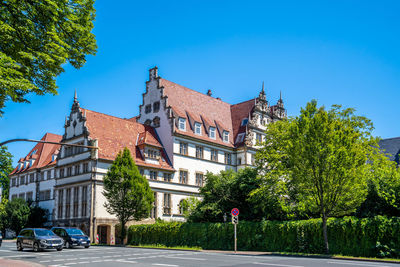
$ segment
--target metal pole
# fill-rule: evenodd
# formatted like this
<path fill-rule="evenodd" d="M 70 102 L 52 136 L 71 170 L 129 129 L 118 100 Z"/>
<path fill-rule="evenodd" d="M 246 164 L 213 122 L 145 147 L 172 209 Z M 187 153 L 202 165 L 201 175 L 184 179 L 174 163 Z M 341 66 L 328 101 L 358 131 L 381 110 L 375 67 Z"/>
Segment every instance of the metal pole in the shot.
<path fill-rule="evenodd" d="M 237 251 L 237 225 L 235 222 L 234 227 L 234 248 L 236 254 Z"/>

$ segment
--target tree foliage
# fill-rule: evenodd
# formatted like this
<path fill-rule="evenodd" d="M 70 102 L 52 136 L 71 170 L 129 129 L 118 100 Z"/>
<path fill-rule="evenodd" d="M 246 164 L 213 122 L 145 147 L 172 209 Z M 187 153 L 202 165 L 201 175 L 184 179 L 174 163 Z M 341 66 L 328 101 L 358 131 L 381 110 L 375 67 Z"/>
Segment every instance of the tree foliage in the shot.
<path fill-rule="evenodd" d="M 11 100 L 15 102 L 29 102 L 24 96 L 28 93 L 35 93 L 40 95 L 48 93 L 57 94 L 56 77 L 64 71 L 63 65 L 68 62 L 75 68 L 81 68 L 86 63 L 86 55 L 90 54 L 94 55 L 97 49 L 95 37 L 92 32 L 95 17 L 94 0 L 30 0 L 26 1 L 9 0 L 0 2 L 0 117 L 6 101 Z"/>
<path fill-rule="evenodd" d="M 226 171 L 222 171 L 218 174 L 215 174 L 208 172 L 205 177 L 206 184 L 200 189 L 200 193 L 203 199 L 197 206 L 190 216 L 188 220 L 200 222 L 222 222 L 225 212 L 229 221 L 230 217 L 230 211 L 234 208 L 238 208 L 240 211 L 240 217 L 244 220 L 260 220 L 262 217 L 258 209 L 253 207 L 252 203 L 248 200 L 250 192 L 258 188 L 257 171 L 252 168 L 246 168 L 235 172 L 231 170 Z"/>
<path fill-rule="evenodd" d="M 312 213 L 316 213 L 322 218 L 323 224 L 324 240 L 326 252 L 329 253 L 326 222 L 329 216 L 341 216 L 352 213 L 364 200 L 367 193 L 367 182 L 370 177 L 372 165 L 367 163 L 372 161 L 373 156 L 379 154 L 378 150 L 377 139 L 372 137 L 371 132 L 373 128 L 371 121 L 364 117 L 356 116 L 353 109 L 342 109 L 341 106 L 335 105 L 328 111 L 323 107 L 317 107 L 316 101 L 312 101 L 303 109 L 298 117 L 271 124 L 266 131 L 266 137 L 262 149 L 258 152 L 256 159 L 259 169 L 264 171 L 266 179 L 280 179 L 286 183 L 287 193 L 282 196 L 292 200 L 288 204 Z M 263 193 L 263 187 L 254 194 Z"/>
<path fill-rule="evenodd" d="M 23 199 L 19 198 L 16 198 L 8 202 L 5 206 L 5 210 L 4 217 L 0 218 L 3 223 L 5 228 L 11 229 L 13 231 L 17 234 L 27 225 L 28 220 L 30 213 L 30 209 L 27 203 Z"/>
<path fill-rule="evenodd" d="M 9 177 L 8 175 L 12 172 L 13 168 L 12 163 L 12 154 L 7 151 L 7 147 L 5 146 L 1 146 L 0 149 L 0 186 L 2 189 L 2 199 L 8 199 L 9 195 Z"/>
<path fill-rule="evenodd" d="M 140 174 L 138 169 L 131 156 L 129 149 L 125 148 L 119 153 L 109 169 L 103 180 L 104 182 L 104 189 L 103 193 L 107 200 L 107 201 L 104 205 L 109 213 L 114 214 L 119 220 L 122 227 L 121 232 L 121 240 L 123 241 L 126 235 L 126 223 L 131 220 L 140 220 L 149 216 L 149 213 L 152 207 L 152 202 L 154 202 L 154 196 L 147 180 Z"/>
<path fill-rule="evenodd" d="M 27 223 L 28 226 L 29 224 L 29 227 L 44 227 L 44 225 L 48 220 L 48 210 L 42 208 L 32 203 L 29 206 L 30 212 Z"/>

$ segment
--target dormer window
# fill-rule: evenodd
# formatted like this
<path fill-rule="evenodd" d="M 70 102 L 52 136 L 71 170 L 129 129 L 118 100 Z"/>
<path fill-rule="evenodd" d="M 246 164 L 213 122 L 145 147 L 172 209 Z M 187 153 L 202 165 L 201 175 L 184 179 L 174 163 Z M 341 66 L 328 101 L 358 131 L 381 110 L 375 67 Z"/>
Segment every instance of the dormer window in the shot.
<path fill-rule="evenodd" d="M 229 142 L 229 132 L 227 131 L 223 131 L 223 141 L 227 143 Z"/>
<path fill-rule="evenodd" d="M 145 113 L 147 114 L 151 112 L 151 104 L 149 104 L 145 106 Z"/>
<path fill-rule="evenodd" d="M 200 135 L 201 135 L 201 123 L 196 122 L 195 125 L 195 134 Z"/>
<path fill-rule="evenodd" d="M 216 139 L 216 128 L 214 127 L 210 127 L 209 130 L 209 137 L 213 139 Z"/>
<path fill-rule="evenodd" d="M 147 151 L 147 158 L 154 159 L 158 159 L 159 157 L 159 151 L 155 149 L 152 149 L 148 148 Z"/>
<path fill-rule="evenodd" d="M 240 143 L 243 142 L 245 134 L 246 133 L 241 133 L 237 135 L 236 143 Z"/>
<path fill-rule="evenodd" d="M 244 126 L 248 124 L 248 118 L 244 118 L 242 121 L 241 126 Z"/>
<path fill-rule="evenodd" d="M 179 130 L 186 131 L 186 119 L 184 118 L 179 118 L 178 121 L 178 126 Z"/>

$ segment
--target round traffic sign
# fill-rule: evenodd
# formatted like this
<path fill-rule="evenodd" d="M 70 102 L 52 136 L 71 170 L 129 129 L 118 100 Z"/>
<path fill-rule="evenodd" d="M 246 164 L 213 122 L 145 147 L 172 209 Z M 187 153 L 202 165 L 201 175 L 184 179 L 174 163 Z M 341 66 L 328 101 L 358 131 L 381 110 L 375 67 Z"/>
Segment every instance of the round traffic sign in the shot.
<path fill-rule="evenodd" d="M 234 216 L 238 216 L 239 214 L 239 210 L 237 208 L 233 208 L 231 211 L 231 214 Z"/>

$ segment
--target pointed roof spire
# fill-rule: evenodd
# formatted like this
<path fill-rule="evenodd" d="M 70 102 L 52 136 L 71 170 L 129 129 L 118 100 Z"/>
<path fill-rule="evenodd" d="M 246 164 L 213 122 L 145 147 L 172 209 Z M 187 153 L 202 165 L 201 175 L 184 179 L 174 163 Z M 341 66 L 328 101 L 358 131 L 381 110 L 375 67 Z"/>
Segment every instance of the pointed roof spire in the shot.
<path fill-rule="evenodd" d="M 265 94 L 264 87 L 264 80 L 262 83 L 262 93 Z"/>
<path fill-rule="evenodd" d="M 262 83 L 262 89 L 260 93 L 259 92 L 259 97 L 257 98 L 264 100 L 266 100 L 266 96 L 264 88 L 264 80 Z"/>
<path fill-rule="evenodd" d="M 72 107 L 71 111 L 72 110 L 74 112 L 78 111 L 80 106 L 79 103 L 78 99 L 77 98 L 77 90 L 75 89 L 74 97 L 74 101 Z"/>

